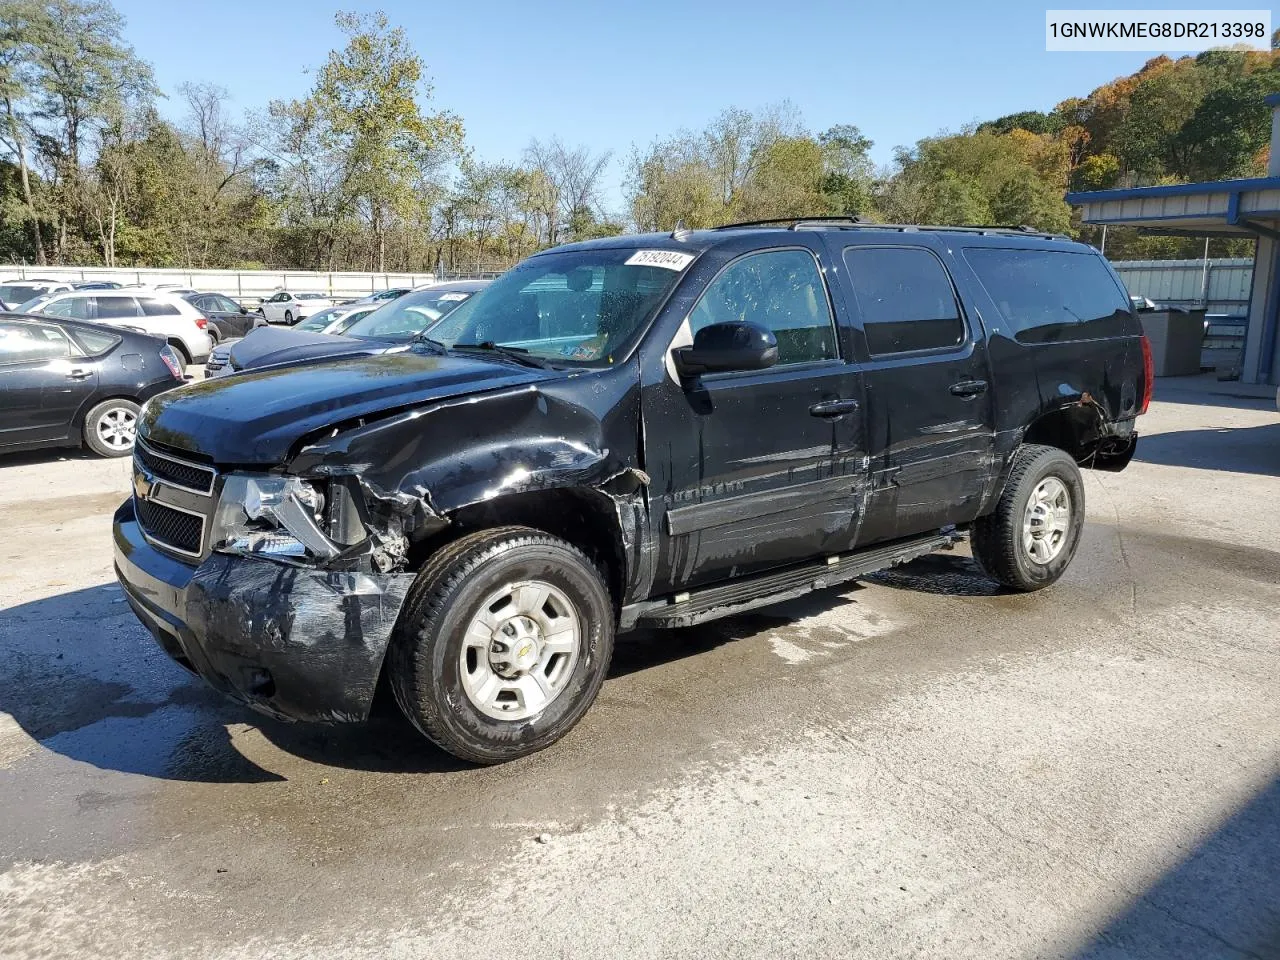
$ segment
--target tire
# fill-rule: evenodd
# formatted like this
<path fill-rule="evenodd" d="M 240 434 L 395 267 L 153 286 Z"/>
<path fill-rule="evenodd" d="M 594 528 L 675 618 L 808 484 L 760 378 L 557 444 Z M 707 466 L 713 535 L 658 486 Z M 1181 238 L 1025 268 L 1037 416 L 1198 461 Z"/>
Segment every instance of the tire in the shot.
<path fill-rule="evenodd" d="M 581 551 L 564 541 L 530 528 L 510 526 L 473 533 L 445 546 L 429 558 L 410 589 L 388 653 L 388 677 L 397 702 L 414 726 L 442 749 L 470 763 L 493 764 L 527 756 L 556 742 L 571 730 L 593 702 L 607 674 L 613 648 L 615 624 L 613 602 L 598 569 Z M 541 642 L 550 639 L 566 650 L 576 624 L 575 652 L 549 651 Z M 549 588 L 541 607 L 534 608 L 520 598 L 535 597 L 543 587 Z M 509 627 L 514 638 L 505 652 L 497 641 Z M 478 622 L 485 607 L 489 608 L 490 627 Z M 505 657 L 524 662 L 499 663 Z M 546 687 L 533 675 L 540 672 Z M 527 618 L 521 611 L 535 609 Z"/>
<path fill-rule="evenodd" d="M 286 310 L 284 314 L 284 323 L 288 325 L 292 325 L 294 321 L 292 312 L 290 310 Z"/>
<path fill-rule="evenodd" d="M 84 444 L 97 455 L 110 458 L 128 456 L 133 452 L 137 418 L 140 408 L 138 404 L 125 399 L 110 399 L 102 402 L 93 407 L 86 416 L 83 427 Z"/>
<path fill-rule="evenodd" d="M 1013 465 L 995 510 L 975 522 L 971 534 L 972 554 L 988 575 L 1007 588 L 1024 592 L 1039 590 L 1056 582 L 1063 575 L 1077 548 L 1084 522 L 1085 496 L 1080 471 L 1072 458 L 1059 448 L 1026 444 L 1015 453 Z M 1052 505 L 1064 503 L 1066 516 Z"/>
<path fill-rule="evenodd" d="M 211 325 L 207 328 L 206 332 L 210 339 L 211 343 L 211 347 L 216 347 L 222 339 L 216 328 Z"/>

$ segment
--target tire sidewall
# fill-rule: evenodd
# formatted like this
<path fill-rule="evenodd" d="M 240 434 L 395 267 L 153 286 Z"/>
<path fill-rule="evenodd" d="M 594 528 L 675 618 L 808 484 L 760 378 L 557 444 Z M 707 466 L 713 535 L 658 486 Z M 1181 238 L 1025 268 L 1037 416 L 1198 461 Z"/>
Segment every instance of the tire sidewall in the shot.
<path fill-rule="evenodd" d="M 113 409 L 128 409 L 132 411 L 136 419 L 140 411 L 139 405 L 131 401 L 120 399 L 105 401 L 94 406 L 86 416 L 83 429 L 86 446 L 94 453 L 101 457 L 116 458 L 128 456 L 133 453 L 133 445 L 123 451 L 107 447 L 99 441 L 97 431 L 98 424 L 106 413 Z"/>
<path fill-rule="evenodd" d="M 475 755 L 500 759 L 532 752 L 559 739 L 582 717 L 593 701 L 604 678 L 612 652 L 613 606 L 599 578 L 572 552 L 551 544 L 515 545 L 488 560 L 450 591 L 431 637 L 420 625 L 415 628 L 417 642 L 428 646 L 418 654 L 429 657 L 429 668 L 419 682 L 418 698 L 430 700 L 438 722 L 456 740 L 464 742 Z M 529 718 L 511 721 L 497 720 L 479 711 L 464 691 L 460 668 L 463 637 L 481 602 L 505 584 L 535 579 L 556 585 L 574 606 L 583 630 L 580 649 L 568 686 L 542 711 Z"/>
<path fill-rule="evenodd" d="M 1043 463 L 1035 464 L 1023 477 L 1015 504 L 1013 538 L 1013 553 L 1019 576 L 1030 587 L 1047 586 L 1061 577 L 1076 552 L 1084 525 L 1085 499 L 1082 477 L 1074 462 L 1064 454 L 1045 457 Z M 1027 507 L 1032 495 L 1041 482 L 1048 477 L 1055 477 L 1063 483 L 1070 499 L 1070 517 L 1066 542 L 1055 558 L 1045 565 L 1033 560 L 1026 551 L 1022 537 L 1022 528 Z"/>

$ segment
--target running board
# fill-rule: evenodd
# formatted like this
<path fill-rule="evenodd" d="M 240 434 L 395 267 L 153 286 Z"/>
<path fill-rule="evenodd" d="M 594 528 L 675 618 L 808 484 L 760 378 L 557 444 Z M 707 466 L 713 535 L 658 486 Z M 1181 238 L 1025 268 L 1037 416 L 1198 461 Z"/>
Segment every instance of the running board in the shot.
<path fill-rule="evenodd" d="M 830 556 L 817 561 L 626 606 L 621 611 L 620 628 L 689 626 L 793 598 L 891 567 L 954 545 L 964 535 L 951 529 L 923 537 L 913 538 L 843 555 Z"/>

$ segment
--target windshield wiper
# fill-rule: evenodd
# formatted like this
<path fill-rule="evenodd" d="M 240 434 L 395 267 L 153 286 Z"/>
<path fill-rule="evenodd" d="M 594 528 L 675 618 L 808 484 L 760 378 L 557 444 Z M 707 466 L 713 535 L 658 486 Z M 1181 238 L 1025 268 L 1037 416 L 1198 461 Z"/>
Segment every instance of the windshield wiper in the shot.
<path fill-rule="evenodd" d="M 451 349 L 457 351 L 481 351 L 495 353 L 525 365 L 543 369 L 552 369 L 551 364 L 545 360 L 532 354 L 525 348 L 501 345 L 491 341 L 484 341 L 479 343 L 455 343 Z"/>
<path fill-rule="evenodd" d="M 425 344 L 433 348 L 441 354 L 446 354 L 448 350 L 447 345 L 440 341 L 426 336 L 425 331 L 413 336 L 410 342 L 415 345 L 418 344 Z"/>

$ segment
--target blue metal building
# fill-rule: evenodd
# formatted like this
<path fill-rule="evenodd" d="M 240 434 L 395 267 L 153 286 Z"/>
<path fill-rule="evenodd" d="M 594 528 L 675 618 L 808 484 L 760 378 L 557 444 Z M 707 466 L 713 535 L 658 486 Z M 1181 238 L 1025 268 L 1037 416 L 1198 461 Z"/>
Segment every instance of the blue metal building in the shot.
<path fill-rule="evenodd" d="M 1190 184 L 1069 193 L 1066 202 L 1081 208 L 1082 220 L 1087 223 L 1132 226 L 1169 234 L 1188 234 L 1196 236 L 1250 236 L 1256 239 L 1255 265 L 1248 304 L 1248 323 L 1241 373 L 1243 382 L 1280 384 L 1280 178 L 1280 93 L 1265 98 L 1272 111 L 1271 150 L 1267 177 Z"/>

